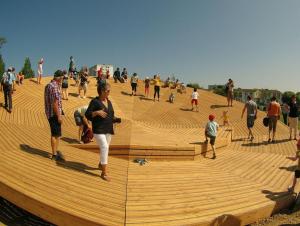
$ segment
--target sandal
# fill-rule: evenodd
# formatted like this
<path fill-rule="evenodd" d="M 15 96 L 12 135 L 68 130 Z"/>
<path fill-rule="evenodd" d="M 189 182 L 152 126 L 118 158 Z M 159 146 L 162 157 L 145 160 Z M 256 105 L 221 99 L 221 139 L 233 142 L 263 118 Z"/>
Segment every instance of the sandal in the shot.
<path fill-rule="evenodd" d="M 104 180 L 109 182 L 110 181 L 112 180 L 105 174 L 101 174 L 101 176 L 100 177 Z"/>
<path fill-rule="evenodd" d="M 289 186 L 288 188 L 288 192 L 294 192 L 294 188 L 293 190 L 292 186 Z"/>
<path fill-rule="evenodd" d="M 56 155 L 53 155 L 49 158 L 52 160 L 56 160 Z"/>

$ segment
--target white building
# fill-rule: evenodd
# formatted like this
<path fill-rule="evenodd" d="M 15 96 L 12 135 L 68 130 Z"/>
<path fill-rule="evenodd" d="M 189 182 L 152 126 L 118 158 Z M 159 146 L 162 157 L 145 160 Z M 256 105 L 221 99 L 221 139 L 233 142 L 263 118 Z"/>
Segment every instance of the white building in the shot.
<path fill-rule="evenodd" d="M 95 65 L 90 68 L 89 69 L 89 74 L 93 76 L 97 76 L 97 72 L 102 66 L 102 71 L 103 75 L 106 75 L 107 73 L 107 69 L 109 72 L 110 77 L 112 77 L 114 72 L 113 67 L 113 65 L 107 64 L 97 64 Z"/>

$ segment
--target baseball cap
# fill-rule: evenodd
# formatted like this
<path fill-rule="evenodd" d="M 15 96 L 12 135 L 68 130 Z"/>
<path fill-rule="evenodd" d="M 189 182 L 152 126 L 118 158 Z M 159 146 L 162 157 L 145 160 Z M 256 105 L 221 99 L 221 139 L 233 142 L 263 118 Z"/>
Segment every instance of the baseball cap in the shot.
<path fill-rule="evenodd" d="M 212 114 L 209 115 L 209 120 L 211 121 L 215 119 L 215 116 Z"/>

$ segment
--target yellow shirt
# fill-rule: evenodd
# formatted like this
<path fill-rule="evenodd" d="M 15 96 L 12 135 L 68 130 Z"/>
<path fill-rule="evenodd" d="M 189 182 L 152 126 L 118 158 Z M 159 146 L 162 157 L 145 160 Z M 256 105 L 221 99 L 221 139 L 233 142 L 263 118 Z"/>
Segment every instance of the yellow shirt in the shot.
<path fill-rule="evenodd" d="M 160 79 L 154 79 L 154 85 L 157 86 L 161 86 L 160 81 Z"/>

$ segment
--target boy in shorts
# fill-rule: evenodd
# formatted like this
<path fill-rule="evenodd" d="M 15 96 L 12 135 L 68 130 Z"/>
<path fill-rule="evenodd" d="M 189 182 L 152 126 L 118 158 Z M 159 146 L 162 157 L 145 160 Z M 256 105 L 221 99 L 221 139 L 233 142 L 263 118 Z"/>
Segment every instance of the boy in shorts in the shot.
<path fill-rule="evenodd" d="M 194 89 L 191 96 L 192 98 L 191 102 L 192 106 L 191 112 L 192 111 L 194 110 L 194 103 L 196 107 L 196 111 L 198 112 L 198 99 L 199 95 L 197 91 L 197 88 L 194 88 Z"/>
<path fill-rule="evenodd" d="M 218 123 L 214 121 L 215 117 L 214 115 L 210 114 L 209 117 L 209 121 L 206 126 L 205 131 L 205 139 L 206 137 L 205 143 L 208 143 L 208 138 L 210 138 L 210 143 L 212 148 L 213 154 L 212 160 L 216 158 L 215 149 L 215 142 L 217 134 L 218 129 L 219 127 Z"/>

